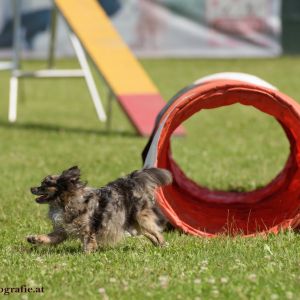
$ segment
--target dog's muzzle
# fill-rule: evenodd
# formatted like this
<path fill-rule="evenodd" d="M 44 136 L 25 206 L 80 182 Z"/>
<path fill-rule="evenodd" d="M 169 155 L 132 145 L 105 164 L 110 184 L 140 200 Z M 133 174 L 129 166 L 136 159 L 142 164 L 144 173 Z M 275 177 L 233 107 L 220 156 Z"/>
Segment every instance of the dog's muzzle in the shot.
<path fill-rule="evenodd" d="M 44 194 L 40 189 L 41 188 L 36 187 L 32 187 L 30 190 L 33 195 L 40 196 L 34 200 L 36 201 L 36 202 L 40 204 L 47 203 L 49 198 L 49 196 Z"/>

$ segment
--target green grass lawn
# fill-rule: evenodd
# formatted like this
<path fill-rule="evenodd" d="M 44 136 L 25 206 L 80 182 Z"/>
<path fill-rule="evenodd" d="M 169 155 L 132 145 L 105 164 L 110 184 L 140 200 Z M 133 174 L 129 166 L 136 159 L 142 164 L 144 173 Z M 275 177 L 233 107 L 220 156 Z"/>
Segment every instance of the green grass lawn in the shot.
<path fill-rule="evenodd" d="M 100 186 L 141 166 L 140 154 L 147 140 L 137 136 L 118 105 L 114 102 L 112 128 L 108 133 L 104 125 L 98 122 L 84 82 L 79 79 L 57 80 L 25 80 L 21 82 L 17 124 L 11 125 L 7 122 L 9 72 L 0 72 L 0 133 L 1 141 L 0 154 L 1 176 L 0 195 L 1 199 L 0 212 L 1 239 L 0 244 L 0 287 L 44 287 L 44 294 L 12 294 L 7 298 L 28 299 L 165 299 L 300 299 L 300 236 L 291 232 L 265 238 L 230 238 L 222 236 L 214 239 L 203 239 L 184 235 L 177 232 L 164 234 L 170 246 L 162 249 L 155 248 L 142 237 L 130 237 L 116 248 L 87 255 L 83 254 L 79 241 L 68 241 L 56 247 L 32 247 L 24 241 L 27 234 L 48 232 L 51 227 L 46 217 L 47 207 L 36 204 L 29 191 L 30 187 L 38 184 L 42 177 L 50 173 L 56 173 L 74 164 L 81 166 L 84 179 L 88 180 L 91 186 Z M 235 189 L 246 191 L 258 188 L 269 182 L 282 168 L 288 155 L 289 145 L 279 125 L 271 118 L 251 108 L 236 106 L 201 112 L 186 122 L 187 137 L 173 139 L 172 144 L 175 158 L 190 177 L 210 188 L 228 190 Z M 215 72 L 230 71 L 248 72 L 261 77 L 300 102 L 300 57 L 284 57 L 277 59 L 220 60 L 143 60 L 143 65 L 155 82 L 165 99 L 169 99 L 180 89 L 198 78 Z M 97 83 L 104 99 L 108 92 L 100 78 Z M 75 61 L 62 61 L 57 64 L 62 67 L 76 67 Z M 40 62 L 26 63 L 24 67 L 34 69 L 43 66 Z"/>

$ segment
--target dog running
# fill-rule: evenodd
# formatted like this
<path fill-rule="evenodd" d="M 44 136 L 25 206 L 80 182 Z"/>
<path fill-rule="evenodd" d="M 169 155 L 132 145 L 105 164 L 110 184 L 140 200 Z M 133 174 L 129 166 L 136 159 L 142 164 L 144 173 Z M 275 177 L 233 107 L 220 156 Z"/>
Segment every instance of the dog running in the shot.
<path fill-rule="evenodd" d="M 31 193 L 37 196 L 36 202 L 49 205 L 49 216 L 53 225 L 53 231 L 48 234 L 27 236 L 27 242 L 34 244 L 46 244 L 53 245 L 61 243 L 69 237 L 78 237 L 82 242 L 84 251 L 88 253 L 96 251 L 98 247 L 112 247 L 122 240 L 127 230 L 129 232 L 133 229 L 147 238 L 156 246 L 163 246 L 165 242 L 162 234 L 167 222 L 155 203 L 155 189 L 172 183 L 172 175 L 168 170 L 157 168 L 147 168 L 133 172 L 126 176 L 109 183 L 105 186 L 100 188 L 88 187 L 86 182 L 80 181 L 80 170 L 76 165 L 64 171 L 59 175 L 49 175 L 43 179 L 40 186 L 31 188 Z"/>

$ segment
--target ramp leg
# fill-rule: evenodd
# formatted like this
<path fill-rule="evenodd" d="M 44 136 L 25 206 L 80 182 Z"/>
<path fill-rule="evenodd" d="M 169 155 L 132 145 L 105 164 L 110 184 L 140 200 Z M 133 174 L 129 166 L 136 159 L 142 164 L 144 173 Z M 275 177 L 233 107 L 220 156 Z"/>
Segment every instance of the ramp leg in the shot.
<path fill-rule="evenodd" d="M 17 107 L 18 89 L 18 79 L 16 76 L 12 76 L 10 80 L 10 88 L 9 107 L 9 114 L 8 116 L 9 122 L 15 122 L 17 118 Z"/>
<path fill-rule="evenodd" d="M 114 95 L 112 91 L 110 89 L 109 91 L 108 97 L 107 102 L 108 100 L 107 105 L 107 118 L 106 127 L 107 131 L 110 131 L 111 130 L 112 118 L 112 111 L 113 99 Z"/>
<path fill-rule="evenodd" d="M 13 0 L 14 19 L 14 23 L 13 44 L 13 66 L 12 75 L 10 81 L 10 88 L 9 107 L 9 111 L 8 116 L 9 122 L 15 122 L 17 118 L 17 109 L 18 87 L 18 78 L 15 74 L 20 67 L 20 53 L 22 37 L 21 34 L 21 0 Z"/>
<path fill-rule="evenodd" d="M 80 65 L 84 74 L 89 91 L 95 107 L 98 117 L 100 121 L 105 122 L 107 118 L 104 109 L 99 95 L 97 90 L 96 85 L 94 80 L 90 69 L 88 63 L 85 53 L 78 38 L 72 33 L 71 32 L 70 37 L 72 43 Z"/>
<path fill-rule="evenodd" d="M 0 71 L 5 70 L 10 70 L 12 67 L 12 63 L 7 61 L 1 61 L 0 64 Z"/>
<path fill-rule="evenodd" d="M 48 68 L 51 69 L 53 68 L 54 64 L 54 58 L 56 42 L 56 37 L 57 19 L 57 10 L 55 6 L 53 5 L 52 11 L 51 14 L 51 28 L 50 39 L 48 57 Z"/>

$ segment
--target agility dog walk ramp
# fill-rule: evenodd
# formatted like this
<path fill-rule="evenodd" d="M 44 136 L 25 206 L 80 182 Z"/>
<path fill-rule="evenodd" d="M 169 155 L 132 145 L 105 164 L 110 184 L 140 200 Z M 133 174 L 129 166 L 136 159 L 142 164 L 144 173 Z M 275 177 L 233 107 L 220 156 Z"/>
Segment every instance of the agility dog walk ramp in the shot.
<path fill-rule="evenodd" d="M 55 0 L 55 4 L 66 20 L 73 31 L 79 39 L 99 71 L 102 75 L 131 122 L 140 135 L 147 136 L 151 134 L 157 114 L 165 104 L 158 90 L 145 71 L 133 55 L 113 26 L 109 18 L 100 6 L 95 0 Z M 176 134 L 184 134 L 182 127 L 177 130 Z"/>

